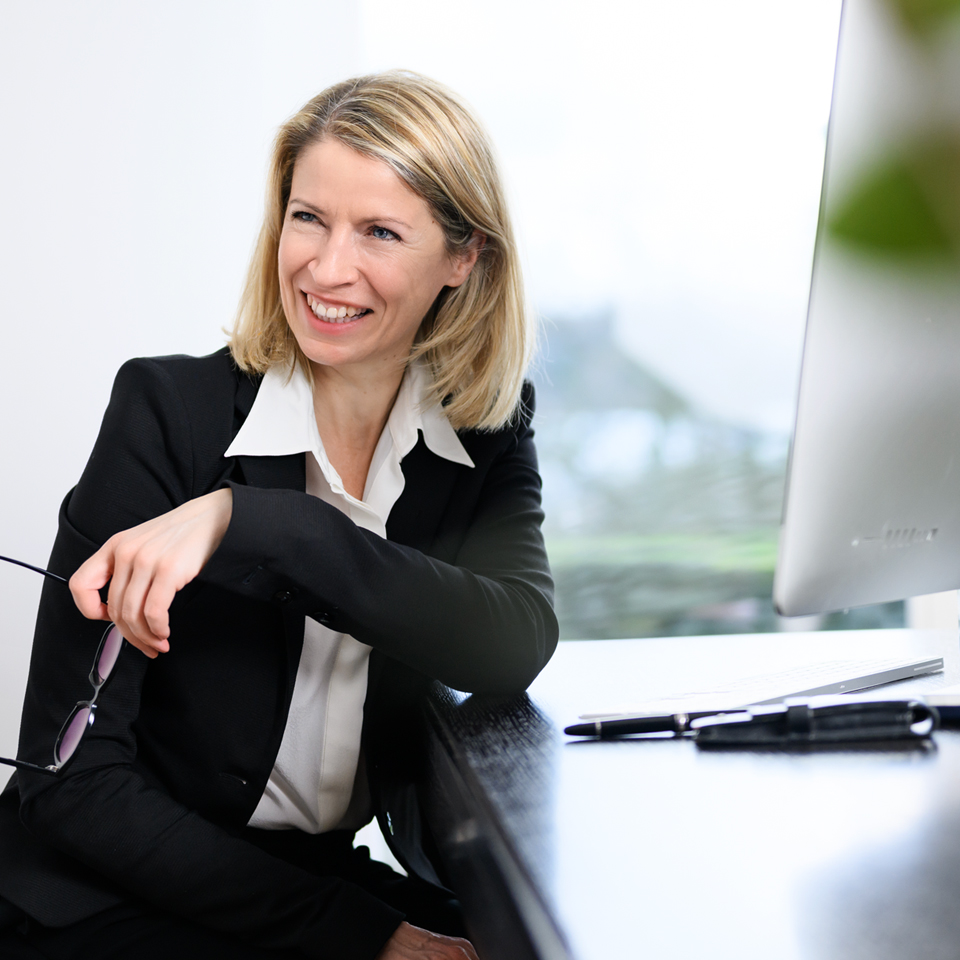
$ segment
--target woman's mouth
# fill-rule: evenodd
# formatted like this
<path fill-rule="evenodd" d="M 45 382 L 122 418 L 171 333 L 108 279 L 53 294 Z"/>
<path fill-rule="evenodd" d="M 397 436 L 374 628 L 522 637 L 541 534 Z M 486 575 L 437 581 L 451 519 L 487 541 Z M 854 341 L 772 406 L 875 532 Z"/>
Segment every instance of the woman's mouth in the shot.
<path fill-rule="evenodd" d="M 343 305 L 338 306 L 326 305 L 309 294 L 305 294 L 307 304 L 311 311 L 317 318 L 326 322 L 339 323 L 345 323 L 363 316 L 372 311 L 368 309 Z"/>

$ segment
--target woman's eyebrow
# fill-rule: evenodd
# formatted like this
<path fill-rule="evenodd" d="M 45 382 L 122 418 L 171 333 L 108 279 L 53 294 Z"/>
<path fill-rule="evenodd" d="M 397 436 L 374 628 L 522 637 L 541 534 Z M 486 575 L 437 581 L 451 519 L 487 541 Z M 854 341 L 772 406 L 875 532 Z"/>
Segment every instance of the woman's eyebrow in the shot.
<path fill-rule="evenodd" d="M 317 206 L 299 198 L 290 196 L 288 203 L 288 206 L 295 204 L 308 208 L 311 211 L 319 215 L 323 215 L 323 211 Z"/>
<path fill-rule="evenodd" d="M 392 223 L 406 228 L 411 230 L 414 228 L 410 224 L 398 218 L 390 216 L 371 216 L 360 220 L 359 223 L 366 225 L 377 223 Z M 325 211 L 313 204 L 297 197 L 291 197 L 288 202 L 288 206 L 295 204 L 306 208 L 320 216 L 326 216 Z"/>
<path fill-rule="evenodd" d="M 411 230 L 414 228 L 411 225 L 395 217 L 385 216 L 381 216 L 379 217 L 369 217 L 359 222 L 365 225 L 377 223 L 388 223 L 401 226 Z"/>

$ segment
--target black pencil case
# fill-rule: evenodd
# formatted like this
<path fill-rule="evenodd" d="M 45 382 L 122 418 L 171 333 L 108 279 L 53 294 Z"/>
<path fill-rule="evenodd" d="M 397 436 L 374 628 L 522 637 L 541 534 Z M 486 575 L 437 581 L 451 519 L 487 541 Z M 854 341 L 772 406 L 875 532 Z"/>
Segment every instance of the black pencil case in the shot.
<path fill-rule="evenodd" d="M 925 739 L 939 724 L 939 717 L 935 708 L 915 700 L 866 701 L 843 698 L 817 698 L 809 701 L 788 700 L 784 703 L 751 707 L 739 712 L 694 720 L 690 725 L 700 746 L 813 744 L 832 744 L 884 740 Z"/>

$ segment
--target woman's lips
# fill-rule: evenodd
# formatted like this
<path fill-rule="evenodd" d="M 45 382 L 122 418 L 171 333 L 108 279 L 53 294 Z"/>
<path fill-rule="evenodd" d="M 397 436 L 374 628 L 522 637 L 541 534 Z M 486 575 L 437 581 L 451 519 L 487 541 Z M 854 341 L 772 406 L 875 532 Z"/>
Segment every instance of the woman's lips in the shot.
<path fill-rule="evenodd" d="M 372 311 L 368 309 L 349 305 L 329 306 L 311 295 L 304 293 L 307 305 L 316 318 L 324 322 L 337 323 L 346 323 L 358 319 Z"/>

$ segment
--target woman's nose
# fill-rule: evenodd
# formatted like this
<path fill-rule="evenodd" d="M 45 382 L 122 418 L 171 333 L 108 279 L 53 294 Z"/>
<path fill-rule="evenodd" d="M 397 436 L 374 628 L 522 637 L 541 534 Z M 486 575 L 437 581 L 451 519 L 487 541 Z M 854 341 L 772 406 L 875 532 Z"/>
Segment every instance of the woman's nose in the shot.
<path fill-rule="evenodd" d="M 339 231 L 332 231 L 319 246 L 310 267 L 311 274 L 315 282 L 322 287 L 331 288 L 351 283 L 357 280 L 359 272 L 352 239 L 348 233 Z"/>

